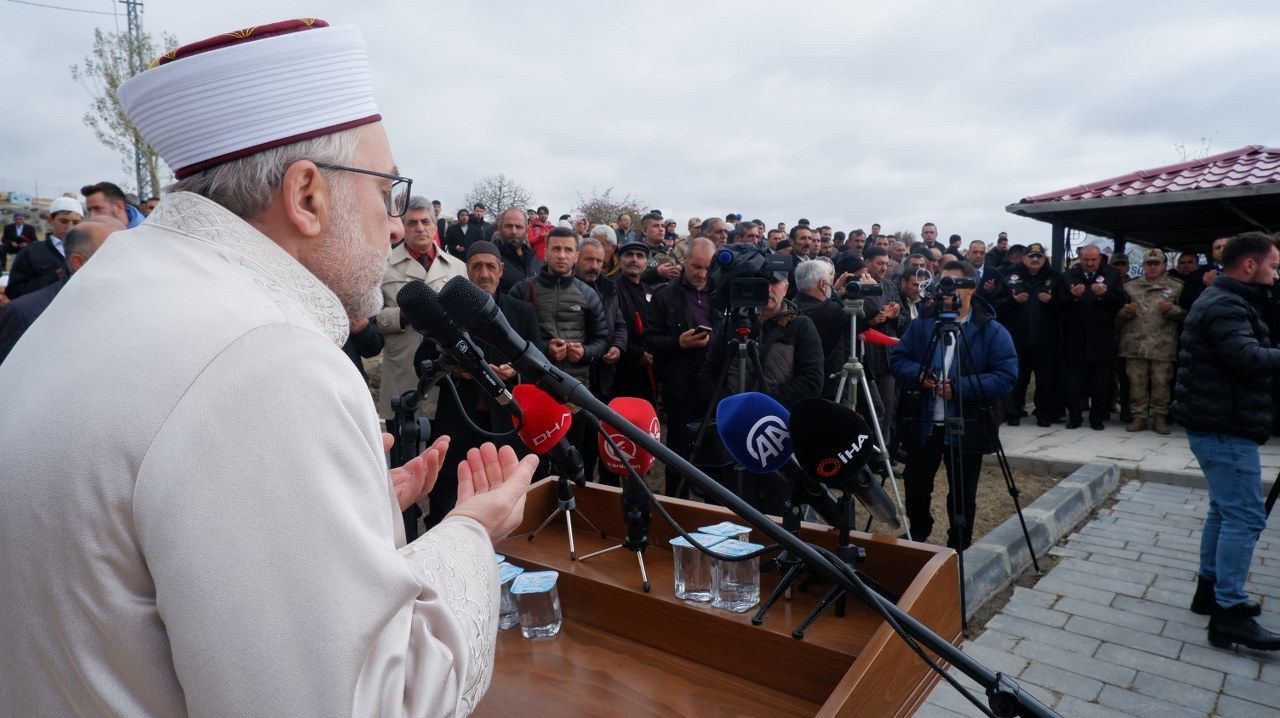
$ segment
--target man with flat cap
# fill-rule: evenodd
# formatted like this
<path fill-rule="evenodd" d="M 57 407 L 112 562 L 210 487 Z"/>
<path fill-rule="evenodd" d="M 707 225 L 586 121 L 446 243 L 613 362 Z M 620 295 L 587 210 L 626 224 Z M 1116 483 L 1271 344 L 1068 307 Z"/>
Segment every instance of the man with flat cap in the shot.
<path fill-rule="evenodd" d="M 454 715 L 470 713 L 490 684 L 500 591 L 492 544 L 517 526 L 537 459 L 487 445 L 471 449 L 458 471 L 457 506 L 438 526 L 407 545 L 399 512 L 431 489 L 451 442 L 443 436 L 418 458 L 389 473 L 384 452 L 389 446 L 361 376 L 341 350 L 352 320 L 380 310 L 379 279 L 408 203 L 410 181 L 399 176 L 375 101 L 365 44 L 358 28 L 309 19 L 259 25 L 170 51 L 117 90 L 124 114 L 179 178 L 144 222 L 107 242 L 28 332 L 0 369 L 8 410 L 0 413 L 5 471 L 0 480 L 0 636 L 0 715 Z"/>

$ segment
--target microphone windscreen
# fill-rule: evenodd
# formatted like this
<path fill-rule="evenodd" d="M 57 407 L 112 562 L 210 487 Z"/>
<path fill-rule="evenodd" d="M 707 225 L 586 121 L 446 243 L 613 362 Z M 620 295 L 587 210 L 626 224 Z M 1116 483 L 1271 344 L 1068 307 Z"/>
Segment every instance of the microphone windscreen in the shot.
<path fill-rule="evenodd" d="M 442 287 L 439 295 L 441 304 L 448 307 L 449 314 L 457 324 L 473 332 L 491 322 L 499 310 L 492 298 L 488 293 L 474 284 L 465 276 L 455 276 Z"/>
<path fill-rule="evenodd" d="M 789 412 L 773 398 L 758 392 L 747 392 L 726 397 L 716 406 L 716 426 L 722 442 L 738 464 L 742 465 L 746 471 L 755 474 L 770 474 L 780 469 L 793 453 L 792 442 L 788 428 Z"/>
<path fill-rule="evenodd" d="M 858 414 L 843 405 L 822 398 L 808 398 L 796 402 L 788 425 L 796 457 L 802 467 L 809 475 L 830 486 L 847 487 L 867 463 L 875 450 L 872 430 Z"/>
<path fill-rule="evenodd" d="M 654 461 L 653 455 L 638 446 L 630 439 L 622 435 L 605 422 L 601 422 L 603 430 L 617 445 L 624 456 L 618 457 L 603 435 L 597 434 L 599 454 L 607 470 L 616 475 L 628 475 L 627 464 L 639 475 L 643 476 L 651 467 Z M 653 405 L 644 399 L 629 397 L 617 397 L 608 403 L 608 406 L 631 423 L 644 430 L 655 439 L 661 440 L 660 423 Z"/>
<path fill-rule="evenodd" d="M 533 384 L 522 383 L 514 387 L 512 394 L 515 402 L 522 408 L 524 415 L 518 434 L 521 439 L 530 450 L 538 454 L 545 454 L 567 434 L 572 424 L 572 414 L 568 408 L 557 401 L 547 393 Z"/>
<path fill-rule="evenodd" d="M 405 284 L 398 292 L 396 298 L 397 306 L 413 328 L 428 336 L 433 336 L 451 321 L 443 308 L 435 291 L 420 280 L 414 280 Z"/>
<path fill-rule="evenodd" d="M 859 336 L 865 341 L 870 344 L 884 346 L 893 346 L 899 343 L 900 339 L 885 334 L 879 330 L 873 329 L 868 329 L 859 332 Z"/>

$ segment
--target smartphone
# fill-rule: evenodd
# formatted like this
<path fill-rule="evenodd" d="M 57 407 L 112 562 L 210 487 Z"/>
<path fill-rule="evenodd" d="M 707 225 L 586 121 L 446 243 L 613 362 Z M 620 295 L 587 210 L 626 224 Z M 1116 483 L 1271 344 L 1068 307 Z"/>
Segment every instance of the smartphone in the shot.
<path fill-rule="evenodd" d="M 704 325 L 698 325 L 695 329 L 695 333 L 700 334 L 708 334 L 712 331 L 711 327 Z"/>

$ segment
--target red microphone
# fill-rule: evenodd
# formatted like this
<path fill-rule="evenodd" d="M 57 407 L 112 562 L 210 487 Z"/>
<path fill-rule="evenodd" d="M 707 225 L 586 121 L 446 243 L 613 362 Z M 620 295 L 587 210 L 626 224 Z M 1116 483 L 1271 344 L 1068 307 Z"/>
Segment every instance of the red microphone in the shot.
<path fill-rule="evenodd" d="M 859 332 L 859 336 L 865 341 L 870 344 L 885 346 L 893 346 L 899 343 L 900 339 L 884 334 L 878 330 L 869 328 L 863 331 Z"/>
<path fill-rule="evenodd" d="M 524 383 L 516 386 L 512 391 L 514 399 L 523 409 L 524 417 L 518 432 L 520 438 L 532 453 L 547 456 L 558 473 L 580 485 L 585 485 L 585 470 L 580 454 L 565 438 L 572 425 L 573 416 L 569 409 L 535 385 Z"/>
<path fill-rule="evenodd" d="M 617 446 L 623 455 L 619 457 L 602 433 L 597 435 L 599 452 L 605 466 L 611 473 L 623 476 L 628 476 L 628 465 L 640 476 L 645 475 L 651 467 L 654 461 L 652 454 L 640 448 L 631 440 L 627 438 L 606 423 L 601 422 L 602 429 Z M 660 424 L 654 408 L 650 402 L 642 399 L 630 397 L 616 397 L 608 406 L 628 421 L 645 430 L 655 439 L 660 439 Z"/>

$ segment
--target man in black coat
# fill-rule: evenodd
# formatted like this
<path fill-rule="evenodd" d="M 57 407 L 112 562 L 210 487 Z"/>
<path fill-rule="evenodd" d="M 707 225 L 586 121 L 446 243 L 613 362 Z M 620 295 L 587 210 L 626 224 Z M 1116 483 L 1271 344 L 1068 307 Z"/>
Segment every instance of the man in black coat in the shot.
<path fill-rule="evenodd" d="M 1197 587 L 1191 606 L 1193 613 L 1209 614 L 1208 641 L 1221 649 L 1237 644 L 1258 650 L 1280 650 L 1280 635 L 1257 625 L 1260 605 L 1250 600 L 1244 589 L 1257 541 L 1267 522 L 1261 486 L 1261 468 L 1258 446 L 1270 438 L 1275 410 L 1273 386 L 1280 369 L 1280 348 L 1274 348 L 1267 324 L 1271 290 L 1280 261 L 1274 238 L 1257 231 L 1230 238 L 1221 256 L 1223 270 L 1192 307 L 1184 322 L 1172 409 L 1175 419 L 1186 427 L 1189 442 L 1209 485 L 1209 507 L 1202 532 Z"/>
<path fill-rule="evenodd" d="M 1180 276 L 1183 280 L 1183 287 L 1178 299 L 1178 304 L 1188 311 L 1196 300 L 1214 281 L 1223 271 L 1222 257 L 1225 247 L 1229 240 L 1229 237 L 1219 237 L 1212 242 L 1208 258 L 1208 263 L 1203 266 L 1197 266 L 1185 276 Z M 1180 256 L 1179 263 L 1180 268 L 1183 263 Z"/>
<path fill-rule="evenodd" d="M 618 248 L 617 254 L 620 271 L 613 279 L 618 300 L 618 306 L 628 334 L 626 347 L 616 365 L 617 369 L 613 387 L 615 396 L 625 396 L 642 398 L 656 405 L 657 384 L 653 366 L 653 356 L 644 348 L 643 337 L 649 323 L 650 297 L 643 283 L 642 279 L 648 265 L 649 247 L 645 242 L 629 242 Z"/>
<path fill-rule="evenodd" d="M 617 286 L 603 274 L 604 264 L 604 247 L 597 239 L 586 238 L 579 241 L 575 275 L 597 293 L 609 318 L 612 329 L 606 351 L 599 360 L 591 364 L 588 386 L 594 396 L 604 401 L 611 400 L 614 396 L 615 381 L 618 363 L 627 348 L 628 331 L 620 310 Z M 589 436 L 580 446 L 587 480 L 591 480 L 599 459 L 598 443 Z M 601 481 L 613 485 L 620 485 L 618 478 L 604 470 L 601 463 Z"/>
<path fill-rule="evenodd" d="M 1117 355 L 1115 317 L 1127 300 L 1120 275 L 1112 268 L 1102 264 L 1100 248 L 1088 244 L 1079 249 L 1079 264 L 1069 270 L 1064 278 L 1067 288 L 1065 297 L 1063 343 L 1066 366 L 1066 393 L 1069 429 L 1078 428 L 1082 422 L 1082 397 L 1088 397 L 1090 428 L 1101 431 L 1110 413 L 1111 370 Z"/>
<path fill-rule="evenodd" d="M 1010 426 L 1017 426 L 1025 414 L 1026 396 L 1032 373 L 1036 376 L 1035 415 L 1039 427 L 1048 427 L 1059 417 L 1061 408 L 1059 393 L 1060 382 L 1062 310 L 1066 301 L 1063 280 L 1048 264 L 1042 243 L 1032 243 L 1023 259 L 1023 267 L 1009 271 L 999 284 L 993 301 L 1000 323 L 1010 331 L 1018 357 L 1019 376 L 1012 392 L 1005 400 L 1005 415 Z"/>
<path fill-rule="evenodd" d="M 350 358 L 360 374 L 367 382 L 368 378 L 362 359 L 376 357 L 383 349 L 385 345 L 385 339 L 377 325 L 377 316 L 370 319 L 363 319 L 350 322 L 348 337 L 342 348 L 343 352 Z"/>
<path fill-rule="evenodd" d="M 723 316 L 713 308 L 707 282 L 715 246 L 711 240 L 701 236 L 692 243 L 680 276 L 654 292 L 649 313 L 649 323 L 642 340 L 645 348 L 654 358 L 654 369 L 661 387 L 668 434 L 665 443 L 676 452 L 688 458 L 693 435 L 688 429 L 689 424 L 702 420 L 706 405 L 697 389 L 698 374 L 702 370 L 711 344 L 719 339 L 722 332 Z M 678 474 L 668 469 L 666 481 L 666 495 L 688 494 Z"/>
<path fill-rule="evenodd" d="M 458 464 L 465 459 L 467 450 L 487 441 L 512 446 L 519 454 L 527 453 L 524 445 L 514 434 L 501 439 L 492 439 L 476 434 L 461 414 L 457 405 L 448 389 L 442 387 L 434 417 L 431 422 L 433 436 L 448 435 L 451 441 L 436 484 L 429 495 L 429 507 L 423 523 L 428 530 L 438 524 L 456 504 Z M 467 269 L 469 280 L 494 297 L 499 310 L 517 334 L 545 353 L 546 347 L 541 338 L 536 314 L 532 305 L 498 290 L 504 269 L 497 246 L 482 240 L 473 243 L 468 250 Z M 494 405 L 474 382 L 463 376 L 455 376 L 453 380 L 462 404 L 475 424 L 480 428 L 497 433 L 511 431 L 514 425 L 507 411 Z M 423 360 L 440 358 L 438 349 L 433 341 L 426 340 L 421 343 L 414 357 L 414 364 L 419 370 Z M 514 369 L 504 363 L 490 365 L 509 388 L 521 381 Z M 493 348 L 478 338 L 477 345 L 488 354 L 493 354 Z"/>
<path fill-rule="evenodd" d="M 536 252 L 528 245 L 525 213 L 521 210 L 512 208 L 500 213 L 496 230 L 491 243 L 498 246 L 504 266 L 501 282 L 500 292 L 506 293 L 513 287 L 527 279 L 536 278 L 544 264 L 536 258 Z M 470 232 L 477 231 L 473 228 Z"/>
<path fill-rule="evenodd" d="M 32 241 L 16 254 L 5 293 L 11 299 L 52 284 L 68 274 L 69 269 L 67 264 L 64 239 L 71 230 L 83 220 L 82 207 L 78 201 L 70 198 L 59 197 L 51 204 L 50 231 L 44 241 Z M 24 225 L 30 232 L 34 236 L 34 231 L 29 225 Z"/>
<path fill-rule="evenodd" d="M 3 230 L 2 241 L 3 251 L 0 251 L 0 271 L 4 271 L 8 254 L 16 254 L 32 243 L 36 242 L 38 238 L 36 230 L 33 226 L 26 224 L 26 217 L 24 213 L 18 212 L 13 215 L 13 222 L 5 226 Z"/>
<path fill-rule="evenodd" d="M 469 222 L 470 213 L 463 208 L 457 212 L 456 222 L 448 226 L 441 235 L 444 247 L 452 254 L 465 260 L 467 248 L 472 242 L 487 239 L 473 229 Z"/>

